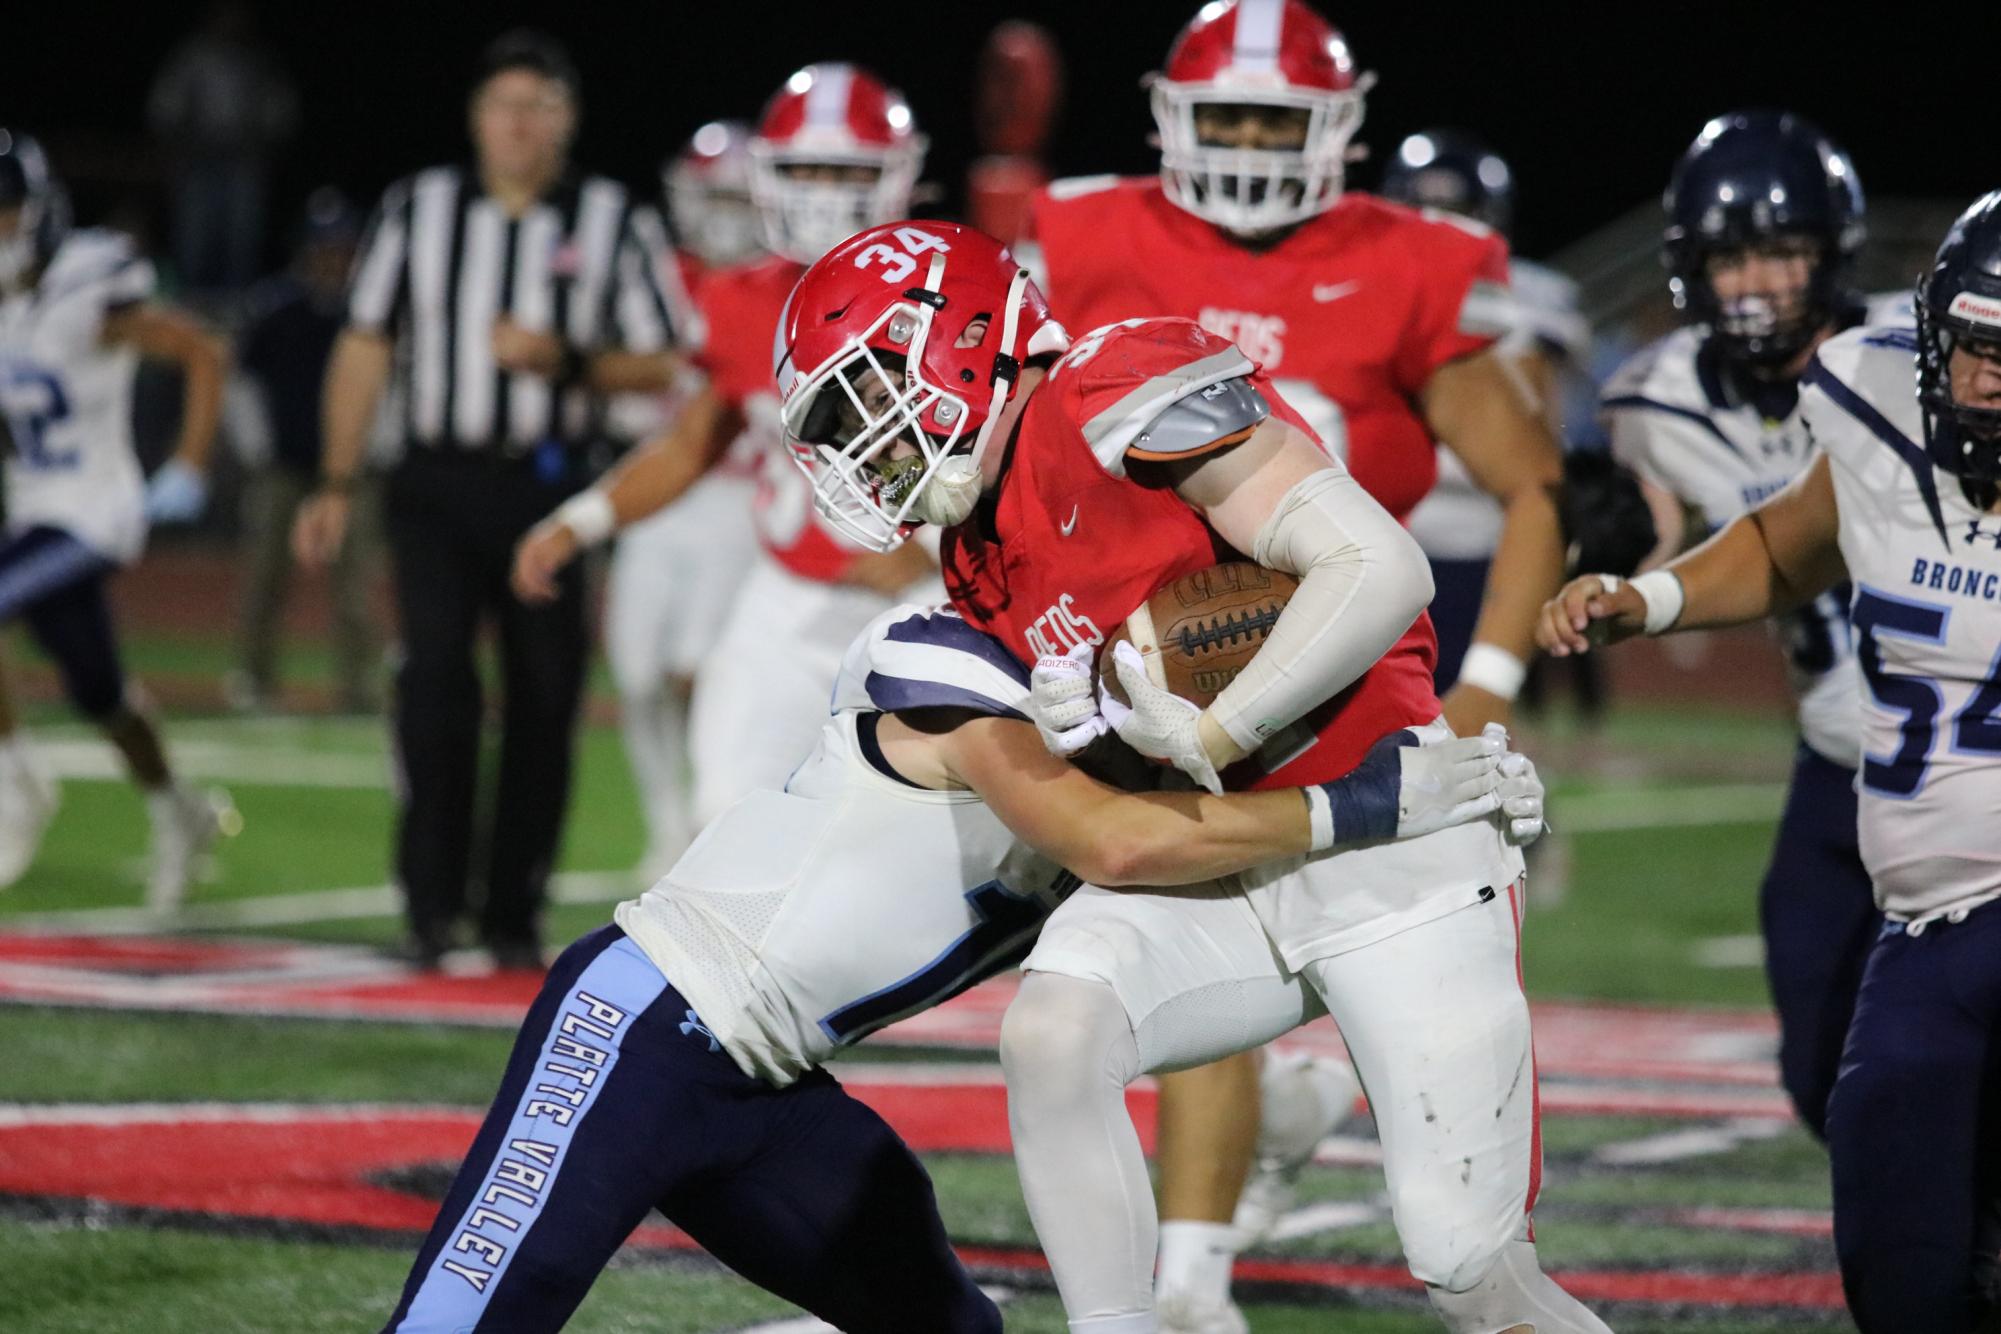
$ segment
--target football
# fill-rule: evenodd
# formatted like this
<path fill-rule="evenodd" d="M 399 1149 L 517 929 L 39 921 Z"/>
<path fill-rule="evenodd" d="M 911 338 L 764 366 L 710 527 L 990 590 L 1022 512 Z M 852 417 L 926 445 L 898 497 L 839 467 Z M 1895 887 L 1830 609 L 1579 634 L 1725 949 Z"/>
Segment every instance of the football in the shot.
<path fill-rule="evenodd" d="M 1113 669 L 1113 647 L 1122 640 L 1130 640 L 1140 650 L 1154 684 L 1206 708 L 1262 646 L 1299 582 L 1294 577 L 1245 561 L 1235 561 L 1191 573 L 1158 590 L 1130 616 L 1112 636 L 1099 656 L 1099 671 L 1109 693 L 1122 701 L 1126 698 Z"/>

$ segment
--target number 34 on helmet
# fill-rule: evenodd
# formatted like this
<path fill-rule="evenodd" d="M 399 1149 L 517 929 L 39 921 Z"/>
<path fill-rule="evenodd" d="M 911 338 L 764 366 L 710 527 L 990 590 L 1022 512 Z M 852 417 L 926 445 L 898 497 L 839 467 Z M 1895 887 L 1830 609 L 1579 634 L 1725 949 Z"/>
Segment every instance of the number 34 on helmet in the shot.
<path fill-rule="evenodd" d="M 817 509 L 841 532 L 874 551 L 893 550 L 916 523 L 955 524 L 969 516 L 983 485 L 980 465 L 1002 411 L 1018 390 L 1024 361 L 1065 350 L 1069 339 L 1028 274 L 997 239 L 963 225 L 921 219 L 887 224 L 858 233 L 827 253 L 801 276 L 779 321 L 773 361 L 790 456 L 812 481 Z"/>

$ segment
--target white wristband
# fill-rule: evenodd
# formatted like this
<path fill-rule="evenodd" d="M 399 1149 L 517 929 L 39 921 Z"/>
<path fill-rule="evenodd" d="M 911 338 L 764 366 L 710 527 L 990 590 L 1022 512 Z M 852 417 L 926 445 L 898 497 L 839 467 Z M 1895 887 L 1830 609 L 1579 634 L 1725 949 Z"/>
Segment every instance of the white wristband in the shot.
<path fill-rule="evenodd" d="M 1315 784 L 1301 789 L 1308 805 L 1311 830 L 1310 851 L 1318 852 L 1333 847 L 1335 835 L 1334 820 L 1330 796 L 1323 786 Z"/>
<path fill-rule="evenodd" d="M 1518 656 L 1494 644 L 1476 641 L 1464 654 L 1457 682 L 1483 690 L 1507 701 L 1513 701 L 1519 693 L 1527 674 L 1526 664 Z"/>
<path fill-rule="evenodd" d="M 1685 590 L 1678 576 L 1665 569 L 1657 569 L 1638 576 L 1630 581 L 1631 588 L 1640 595 L 1646 606 L 1644 632 L 1650 636 L 1662 634 L 1673 628 L 1682 613 L 1685 600 Z"/>
<path fill-rule="evenodd" d="M 591 547 L 603 542 L 613 534 L 617 526 L 615 511 L 608 495 L 596 487 L 590 487 L 565 501 L 554 513 L 555 519 L 569 529 L 581 547 Z"/>

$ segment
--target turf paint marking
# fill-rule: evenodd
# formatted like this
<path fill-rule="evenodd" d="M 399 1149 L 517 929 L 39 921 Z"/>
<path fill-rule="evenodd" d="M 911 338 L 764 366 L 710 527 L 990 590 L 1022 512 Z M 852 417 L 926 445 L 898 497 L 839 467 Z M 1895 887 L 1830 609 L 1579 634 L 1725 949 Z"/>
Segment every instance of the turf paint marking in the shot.
<path fill-rule="evenodd" d="M 742 1328 L 734 1334 L 840 1334 L 837 1328 L 813 1317 L 802 1317 L 762 1323 Z M 1006 1305 L 1016 1294 L 1013 1289 L 995 1285 L 982 1285 L 981 1290 L 998 1305 Z"/>
<path fill-rule="evenodd" d="M 1787 1130 L 1786 1122 L 1778 1119 L 1742 1117 L 1728 1120 L 1719 1125 L 1678 1130 L 1628 1141 L 1620 1141 L 1599 1146 L 1592 1154 L 1594 1160 L 1607 1166 L 1657 1166 L 1728 1153 L 1746 1143 L 1774 1139 Z"/>
<path fill-rule="evenodd" d="M 129 1106 L 0 1105 L 0 1197 L 88 1202 L 100 1218 L 106 1206 L 141 1221 L 256 1220 L 274 1226 L 303 1224 L 373 1230 L 408 1236 L 430 1228 L 437 1202 L 379 1182 L 396 1171 L 460 1159 L 476 1133 L 482 1114 L 472 1109 L 207 1103 Z M 1671 1269 L 1637 1270 L 1563 1270 L 1552 1275 L 1580 1299 L 1641 1304 L 1694 1305 L 1832 1312 L 1842 1306 L 1838 1277 L 1830 1273 L 1697 1273 Z M 1237 1279 L 1299 1300 L 1329 1287 L 1414 1293 L 1417 1287 L 1402 1265 L 1339 1262 L 1252 1255 L 1239 1261 Z M 959 1147 L 967 1138 L 952 1109 L 936 1109 L 944 1085 L 893 1085 L 880 1070 L 850 1085 L 918 1150 Z M 966 1246 L 959 1253 L 976 1275 L 1012 1286 L 1047 1286 L 1047 1264 L 1039 1252 L 1022 1248 Z M 644 1225 L 627 1244 L 641 1251 L 692 1252 L 699 1248 L 672 1226 Z M 1764 1211 L 1727 1211 L 1715 1221 L 1813 1226 L 1813 1219 L 1776 1217 Z M 984 1090 L 1005 1132 L 997 1088 Z M 818 1328 L 795 1323 L 774 1327 L 802 1331 Z"/>

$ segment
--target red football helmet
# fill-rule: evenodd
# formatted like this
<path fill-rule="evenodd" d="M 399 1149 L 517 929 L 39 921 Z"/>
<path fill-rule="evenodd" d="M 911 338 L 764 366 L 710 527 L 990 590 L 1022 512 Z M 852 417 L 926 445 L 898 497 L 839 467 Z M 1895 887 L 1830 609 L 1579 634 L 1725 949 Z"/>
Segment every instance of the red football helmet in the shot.
<path fill-rule="evenodd" d="M 986 233 L 958 224 L 919 219 L 874 227 L 839 244 L 801 275 L 779 323 L 773 358 L 786 444 L 813 484 L 817 508 L 839 530 L 875 551 L 898 546 L 914 523 L 956 524 L 970 514 L 981 487 L 980 463 L 1002 409 L 1016 391 L 1023 361 L 1067 348 L 1068 336 L 1053 319 L 1041 293 L 1004 245 Z"/>
<path fill-rule="evenodd" d="M 1161 144 L 1163 189 L 1171 201 L 1209 222 L 1239 234 L 1257 234 L 1300 223 L 1332 207 L 1342 192 L 1348 147 L 1363 118 L 1365 95 L 1374 75 L 1357 73 L 1344 37 L 1301 0 L 1211 0 L 1176 38 L 1164 71 L 1150 81 L 1152 104 Z M 1242 147 L 1206 142 L 1197 127 L 1197 109 L 1203 105 L 1272 108 L 1304 119 L 1304 138 L 1299 148 Z"/>
<path fill-rule="evenodd" d="M 818 63 L 797 71 L 768 103 L 749 146 L 752 194 L 761 213 L 769 249 L 800 263 L 811 263 L 855 231 L 905 215 L 924 158 L 925 142 L 903 97 L 867 71 L 846 63 Z"/>
<path fill-rule="evenodd" d="M 739 121 L 714 121 L 700 127 L 682 149 L 662 169 L 662 187 L 675 242 L 712 270 L 744 263 L 762 252 L 763 244 L 759 217 L 750 197 L 749 126 Z"/>

